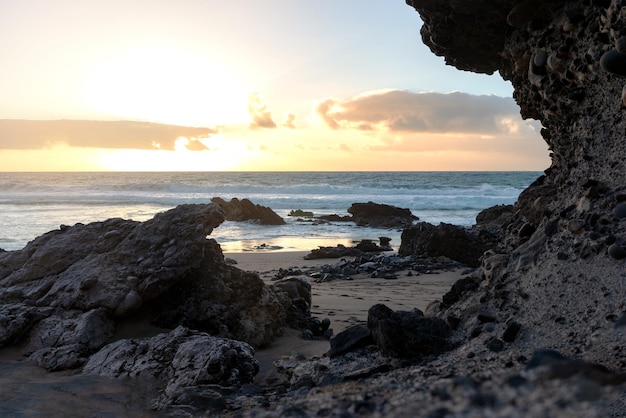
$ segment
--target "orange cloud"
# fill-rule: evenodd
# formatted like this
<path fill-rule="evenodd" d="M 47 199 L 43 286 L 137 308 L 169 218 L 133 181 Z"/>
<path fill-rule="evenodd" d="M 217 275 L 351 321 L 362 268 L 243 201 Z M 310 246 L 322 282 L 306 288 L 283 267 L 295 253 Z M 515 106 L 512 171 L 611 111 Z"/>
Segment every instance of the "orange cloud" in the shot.
<path fill-rule="evenodd" d="M 292 113 L 289 113 L 286 118 L 286 120 L 283 124 L 284 127 L 295 129 L 296 128 L 295 121 L 296 116 Z"/>
<path fill-rule="evenodd" d="M 252 119 L 250 126 L 253 128 L 276 128 L 277 126 L 275 122 L 273 121 L 271 112 L 263 101 L 259 93 L 254 93 L 249 96 L 248 107 L 248 111 Z"/>
<path fill-rule="evenodd" d="M 396 132 L 454 133 L 490 135 L 512 134 L 519 135 L 535 135 L 538 131 L 538 124 L 521 120 L 519 108 L 512 98 L 483 95 L 479 96 L 458 92 L 444 94 L 440 93 L 414 93 L 406 91 L 391 90 L 359 96 L 345 100 L 327 99 L 317 105 L 316 112 L 329 127 L 337 129 L 382 130 Z"/>
<path fill-rule="evenodd" d="M 200 149 L 196 143 L 198 138 L 205 138 L 217 133 L 216 129 L 199 127 L 191 127 L 144 122 L 124 121 L 51 120 L 0 120 L 0 149 L 39 149 L 49 147 L 59 143 L 74 147 L 90 148 L 155 150 L 174 150 L 176 142 L 180 137 L 186 137 L 192 144 L 191 149 Z"/>

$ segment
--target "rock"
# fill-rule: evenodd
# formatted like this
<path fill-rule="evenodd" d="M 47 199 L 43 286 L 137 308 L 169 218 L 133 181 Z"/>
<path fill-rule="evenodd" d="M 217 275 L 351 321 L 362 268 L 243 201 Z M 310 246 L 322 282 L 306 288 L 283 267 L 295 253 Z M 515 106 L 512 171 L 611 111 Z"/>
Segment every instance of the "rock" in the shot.
<path fill-rule="evenodd" d="M 123 318 L 148 317 L 158 326 L 173 328 L 181 324 L 224 337 L 240 339 L 256 346 L 266 345 L 277 336 L 285 324 L 292 301 L 284 291 L 264 284 L 257 274 L 243 272 L 226 264 L 218 244 L 207 237 L 224 219 L 223 211 L 215 204 L 202 205 L 182 205 L 162 213 L 143 223 L 119 219 L 77 225 L 49 232 L 33 240 L 22 250 L 0 253 L 0 345 L 25 343 L 25 353 L 42 366 L 55 370 L 78 367 L 111 338 L 115 323 Z"/>
<path fill-rule="evenodd" d="M 446 322 L 436 317 L 425 317 L 417 308 L 410 312 L 402 311 L 393 311 L 385 305 L 378 304 L 371 307 L 368 312 L 368 327 L 377 346 L 384 355 L 392 357 L 407 358 L 421 358 L 425 356 L 439 354 L 448 348 L 448 340 L 451 330 Z"/>
<path fill-rule="evenodd" d="M 626 76 L 626 55 L 621 53 L 616 50 L 610 50 L 602 55 L 600 62 L 601 66 L 607 71 L 614 74 L 621 76 Z"/>
<path fill-rule="evenodd" d="M 511 221 L 513 217 L 513 205 L 498 205 L 482 210 L 476 217 L 476 224 L 482 227 L 498 230 Z"/>
<path fill-rule="evenodd" d="M 83 373 L 117 379 L 142 378 L 148 381 L 155 381 L 156 386 L 162 390 L 163 394 L 156 404 L 159 410 L 169 406 L 186 387 L 213 384 L 225 386 L 240 386 L 245 383 L 251 383 L 259 368 L 252 347 L 242 342 L 214 337 L 204 333 L 193 331 L 183 327 L 178 327 L 174 330 L 150 338 L 121 340 L 106 346 L 92 356 L 83 368 Z"/>
<path fill-rule="evenodd" d="M 493 337 L 492 337 L 485 344 L 488 349 L 493 352 L 499 352 L 503 350 L 504 349 L 504 345 L 503 341 L 497 338 Z"/>
<path fill-rule="evenodd" d="M 613 208 L 612 213 L 613 217 L 617 219 L 622 219 L 626 218 L 626 203 L 623 202 L 618 204 Z"/>
<path fill-rule="evenodd" d="M 359 324 L 353 325 L 347 328 L 330 339 L 330 350 L 326 353 L 330 357 L 339 356 L 351 351 L 364 347 L 373 343 L 372 335 L 367 326 Z"/>
<path fill-rule="evenodd" d="M 66 311 L 58 315 L 54 315 L 44 319 L 37 324 L 30 333 L 29 339 L 21 352 L 25 355 L 29 355 L 30 359 L 42 367 L 52 371 L 56 371 L 76 368 L 82 366 L 89 355 L 104 346 L 114 334 L 115 328 L 111 315 L 103 308 L 98 308 L 85 313 L 78 311 Z"/>
<path fill-rule="evenodd" d="M 414 220 L 419 219 L 413 215 L 409 209 L 404 209 L 384 204 L 379 204 L 371 202 L 366 203 L 353 203 L 348 211 L 352 216 L 355 223 L 360 226 L 367 226 L 377 228 L 403 228 L 412 225 Z"/>
<path fill-rule="evenodd" d="M 575 375 L 585 376 L 585 378 L 603 385 L 619 385 L 626 382 L 626 374 L 612 371 L 600 365 L 589 362 L 579 359 L 571 359 L 554 350 L 546 349 L 541 349 L 535 351 L 526 366 L 526 370 L 536 370 L 542 379 L 550 380 L 555 379 L 568 379 Z"/>
<path fill-rule="evenodd" d="M 507 328 L 505 330 L 503 334 L 502 339 L 504 342 L 511 343 L 515 340 L 518 334 L 521 329 L 521 325 L 518 322 L 512 321 L 507 324 Z"/>
<path fill-rule="evenodd" d="M 626 249 L 625 249 L 620 245 L 616 243 L 610 245 L 607 250 L 608 254 L 615 259 L 621 260 L 622 259 L 626 258 Z"/>
<path fill-rule="evenodd" d="M 346 247 L 340 244 L 335 247 L 320 247 L 311 251 L 310 253 L 304 256 L 305 260 L 317 259 L 326 258 L 338 258 L 350 256 L 360 256 L 363 252 L 359 249 L 352 247 Z"/>
<path fill-rule="evenodd" d="M 398 253 L 403 256 L 410 255 L 424 255 L 432 257 L 444 256 L 464 264 L 475 267 L 480 264 L 480 257 L 487 251 L 495 247 L 497 236 L 489 232 L 468 229 L 450 224 L 441 223 L 437 226 L 425 222 L 421 222 L 403 230 L 401 237 L 401 243 Z"/>
<path fill-rule="evenodd" d="M 244 221 L 252 221 L 264 225 L 284 225 L 285 221 L 271 209 L 257 204 L 252 203 L 249 199 L 241 199 L 233 198 L 228 202 L 219 197 L 213 197 L 210 202 L 216 203 L 223 209 L 225 214 L 226 220 L 239 222 Z"/>
<path fill-rule="evenodd" d="M 460 300 L 465 292 L 474 290 L 478 288 L 479 282 L 478 278 L 471 277 L 468 277 L 457 280 L 451 288 L 447 293 L 443 295 L 442 299 L 443 303 L 447 305 L 451 305 Z"/>

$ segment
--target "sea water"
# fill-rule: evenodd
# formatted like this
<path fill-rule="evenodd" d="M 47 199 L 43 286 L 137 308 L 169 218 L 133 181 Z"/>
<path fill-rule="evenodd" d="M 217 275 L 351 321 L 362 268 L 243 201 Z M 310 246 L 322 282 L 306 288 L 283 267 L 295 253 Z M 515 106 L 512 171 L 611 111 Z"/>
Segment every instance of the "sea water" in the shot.
<path fill-rule="evenodd" d="M 133 173 L 107 172 L 103 173 L 0 173 L 0 248 L 7 250 L 20 249 L 37 236 L 63 225 L 101 221 L 111 218 L 121 218 L 144 221 L 161 212 L 181 204 L 209 202 L 212 197 L 249 199 L 254 203 L 269 207 L 286 220 L 287 224 L 282 226 L 265 226 L 247 222 L 225 222 L 210 234 L 226 251 L 237 251 L 277 249 L 286 250 L 309 250 L 322 245 L 349 245 L 362 239 L 377 239 L 381 236 L 390 237 L 395 248 L 400 244 L 400 231 L 360 227 L 350 222 L 336 222 L 321 224 L 301 221 L 288 215 L 290 211 L 299 209 L 319 215 L 335 214 L 348 215 L 347 210 L 353 203 L 370 201 L 409 209 L 422 220 L 435 224 L 443 222 L 461 225 L 471 225 L 481 210 L 494 205 L 514 203 L 521 192 L 542 173 L 536 172 L 235 172 Z"/>

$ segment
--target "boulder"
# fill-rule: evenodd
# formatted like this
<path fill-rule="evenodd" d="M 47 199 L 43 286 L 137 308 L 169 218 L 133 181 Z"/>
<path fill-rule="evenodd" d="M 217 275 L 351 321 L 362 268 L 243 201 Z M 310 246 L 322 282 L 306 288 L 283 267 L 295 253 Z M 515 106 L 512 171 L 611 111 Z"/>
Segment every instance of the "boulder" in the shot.
<path fill-rule="evenodd" d="M 347 328 L 330 339 L 330 350 L 326 353 L 330 357 L 334 357 L 342 355 L 346 353 L 366 346 L 373 343 L 372 335 L 368 327 L 362 324 L 356 324 Z"/>
<path fill-rule="evenodd" d="M 439 354 L 449 348 L 448 339 L 451 333 L 449 325 L 443 320 L 437 317 L 425 317 L 422 312 L 417 309 L 410 311 L 394 311 L 382 304 L 376 304 L 369 309 L 367 324 L 376 345 L 385 356 L 404 358 L 422 358 L 426 356 Z"/>
<path fill-rule="evenodd" d="M 426 222 L 421 222 L 403 230 L 401 237 L 401 244 L 398 251 L 400 255 L 428 256 L 433 257 L 444 256 L 469 266 L 476 267 L 480 265 L 480 259 L 484 252 L 495 247 L 497 240 L 497 235 L 485 230 L 474 229 L 443 223 L 436 226 Z"/>
<path fill-rule="evenodd" d="M 0 252 L 0 346 L 23 344 L 23 353 L 50 370 L 79 367 L 92 354 L 111 339 L 116 322 L 126 318 L 147 317 L 158 326 L 172 328 L 181 325 L 224 337 L 245 341 L 254 346 L 266 345 L 280 334 L 292 302 L 285 290 L 265 285 L 256 274 L 244 272 L 226 264 L 219 245 L 207 236 L 225 219 L 222 209 L 216 204 L 183 205 L 159 214 L 145 222 L 115 219 L 61 228 L 38 237 L 21 250 Z"/>
<path fill-rule="evenodd" d="M 412 225 L 414 220 L 418 220 L 418 217 L 414 216 L 409 209 L 398 208 L 390 205 L 374 203 L 370 201 L 366 203 L 353 203 L 347 212 L 352 215 L 352 219 L 358 226 L 367 226 L 377 228 L 403 228 Z"/>
<path fill-rule="evenodd" d="M 226 220 L 239 222 L 246 221 L 250 221 L 264 225 L 284 225 L 286 222 L 270 208 L 255 204 L 248 199 L 245 198 L 240 200 L 236 198 L 232 198 L 230 201 L 226 201 L 220 197 L 215 197 L 210 200 L 221 207 L 225 214 Z"/>
<path fill-rule="evenodd" d="M 214 337 L 207 334 L 191 330 L 181 326 L 171 331 L 148 338 L 119 340 L 106 346 L 92 356 L 82 369 L 83 373 L 118 379 L 139 378 L 154 385 L 157 391 L 163 393 L 156 403 L 157 409 L 163 409 L 176 401 L 178 396 L 188 387 L 213 384 L 239 387 L 243 384 L 252 382 L 259 369 L 258 361 L 254 358 L 254 349 L 244 342 Z"/>

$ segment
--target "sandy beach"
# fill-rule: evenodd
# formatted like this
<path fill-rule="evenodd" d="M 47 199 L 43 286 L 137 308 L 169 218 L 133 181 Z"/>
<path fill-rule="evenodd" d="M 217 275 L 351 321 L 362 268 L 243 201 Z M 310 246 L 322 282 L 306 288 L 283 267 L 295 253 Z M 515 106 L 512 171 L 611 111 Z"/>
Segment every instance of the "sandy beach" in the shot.
<path fill-rule="evenodd" d="M 149 410 L 151 396 L 148 388 L 136 387 L 137 383 L 112 381 L 105 378 L 81 375 L 74 371 L 50 373 L 39 367 L 29 363 L 19 352 L 18 348 L 6 348 L 0 351 L 0 383 L 6 396 L 0 402 L 0 415 L 19 416 L 44 416 L 52 411 L 55 416 L 72 416 L 73 412 L 79 411 L 82 416 L 105 414 L 113 416 L 154 416 Z M 353 280 L 344 280 L 325 283 L 315 283 L 312 279 L 312 314 L 320 319 L 329 318 L 335 334 L 353 324 L 367 321 L 367 311 L 373 304 L 383 303 L 395 310 L 409 310 L 415 307 L 423 309 L 433 300 L 441 297 L 460 276 L 460 270 L 422 275 L 407 276 L 406 272 L 400 272 L 396 280 L 375 279 L 363 276 L 354 276 Z M 261 368 L 254 382 L 260 385 L 279 384 L 282 379 L 275 370 L 273 362 L 294 352 L 302 353 L 309 357 L 323 355 L 329 348 L 329 341 L 320 338 L 312 341 L 302 339 L 299 331 L 287 329 L 283 337 L 279 338 L 269 347 L 257 350 L 256 356 Z M 243 252 L 239 253 L 226 253 L 225 257 L 235 260 L 239 269 L 257 272 L 269 285 L 279 268 L 299 268 L 303 270 L 323 265 L 337 263 L 336 259 L 303 260 L 307 252 Z M 133 323 L 125 322 L 117 330 L 117 338 L 140 338 L 159 332 L 145 321 L 137 318 Z"/>
<path fill-rule="evenodd" d="M 408 271 L 400 271 L 396 280 L 373 278 L 363 274 L 352 276 L 352 280 L 340 280 L 324 283 L 317 283 L 311 279 L 312 293 L 312 315 L 320 319 L 329 318 L 335 335 L 353 324 L 367 323 L 367 311 L 373 305 L 382 303 L 394 310 L 409 310 L 416 308 L 423 310 L 433 301 L 441 298 L 462 275 L 462 269 L 452 271 L 434 271 L 430 274 L 417 275 L 413 273 L 410 277 Z M 298 268 L 304 271 L 313 268 L 336 263 L 338 259 L 324 259 L 304 260 L 307 251 L 279 251 L 277 252 L 241 252 L 225 253 L 225 257 L 237 261 L 236 267 L 243 270 L 256 272 L 269 285 L 280 268 Z M 308 356 L 322 355 L 329 350 L 329 341 L 322 339 L 310 341 L 302 339 L 297 331 L 287 330 L 284 336 L 275 341 L 271 346 L 257 351 L 257 358 L 260 363 L 260 371 L 256 379 L 257 383 L 262 384 L 271 383 L 277 377 L 272 362 L 294 352 L 302 353 Z"/>

